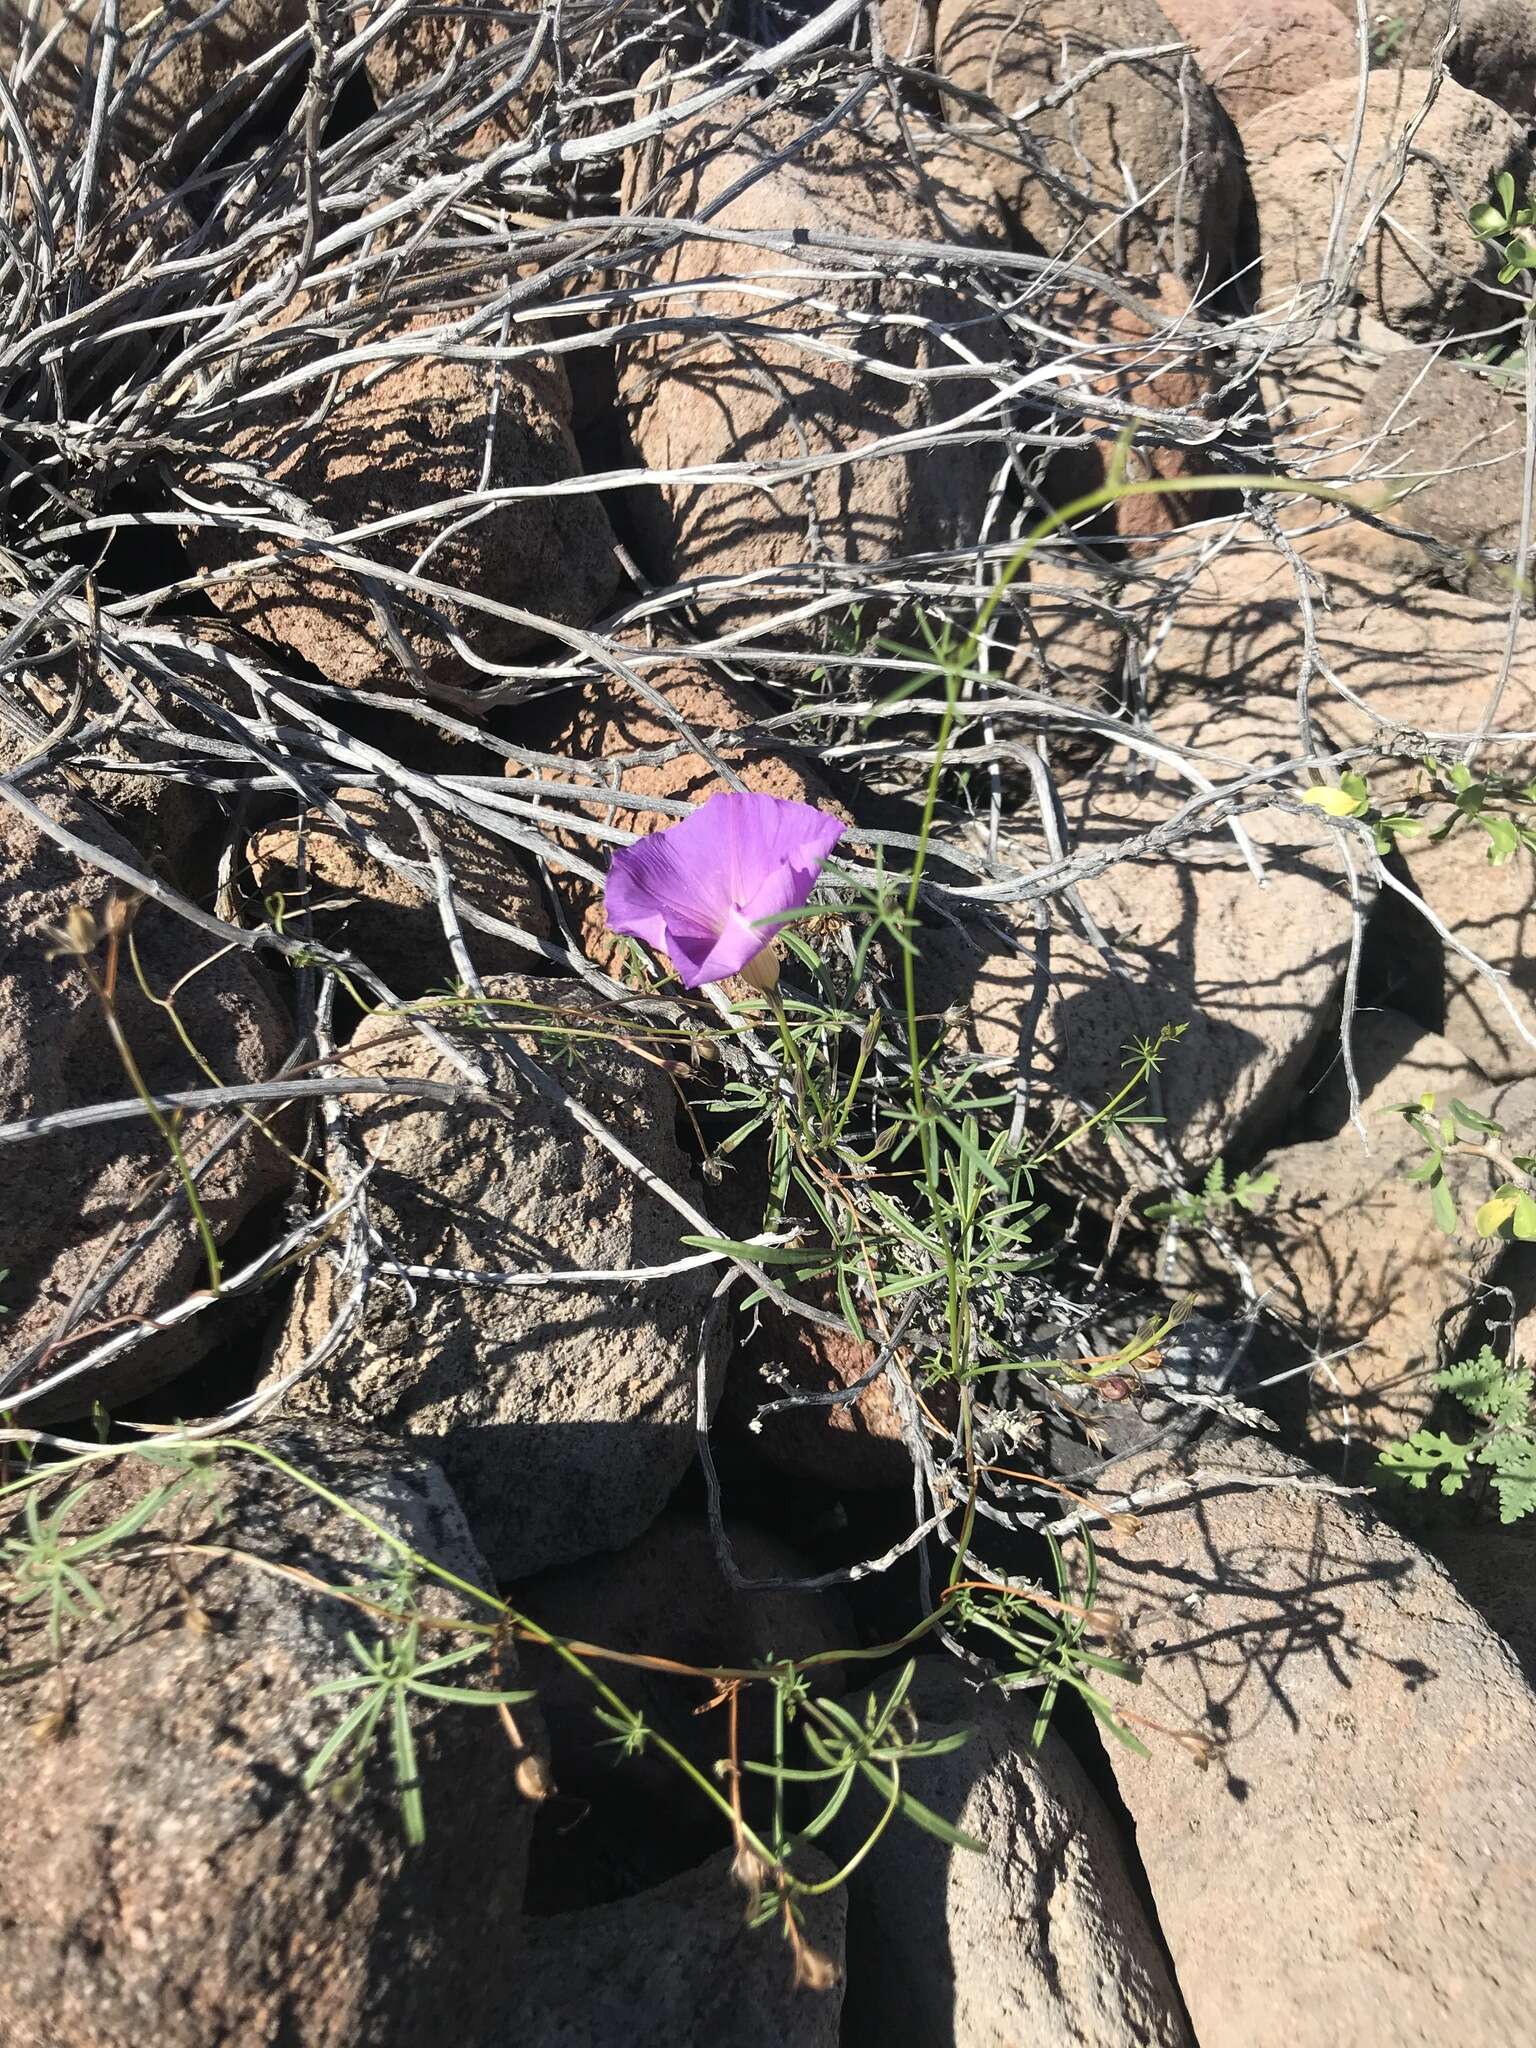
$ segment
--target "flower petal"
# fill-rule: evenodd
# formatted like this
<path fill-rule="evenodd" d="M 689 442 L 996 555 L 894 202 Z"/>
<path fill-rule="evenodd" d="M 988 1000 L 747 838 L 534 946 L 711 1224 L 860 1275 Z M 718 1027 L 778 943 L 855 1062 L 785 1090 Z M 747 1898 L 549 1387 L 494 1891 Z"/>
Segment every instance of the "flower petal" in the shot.
<path fill-rule="evenodd" d="M 824 859 L 845 831 L 842 821 L 809 805 L 752 792 L 724 792 L 713 797 L 692 816 L 709 828 L 711 850 L 729 870 L 731 902 L 744 912 L 758 898 L 771 877 L 787 867 L 802 879 L 795 885 L 804 889 L 798 900 L 769 904 L 768 908 L 798 908 L 808 899 Z"/>
<path fill-rule="evenodd" d="M 604 894 L 609 927 L 640 938 L 668 954 L 686 987 L 694 987 L 735 974 L 769 942 L 776 915 L 803 906 L 810 896 L 825 856 L 845 831 L 841 821 L 810 806 L 753 792 L 720 792 L 676 824 L 614 853 Z"/>
<path fill-rule="evenodd" d="M 605 910 L 610 929 L 638 937 L 663 950 L 670 950 L 670 936 L 673 931 L 710 938 L 730 915 L 731 906 L 722 876 L 701 876 L 680 839 L 681 826 L 656 832 L 613 854 L 605 889 Z"/>
<path fill-rule="evenodd" d="M 737 973 L 762 950 L 768 939 L 765 933 L 754 929 L 738 913 L 733 913 L 725 927 L 706 941 L 675 933 L 668 951 L 685 987 L 691 988 L 726 979 Z"/>
<path fill-rule="evenodd" d="M 820 865 L 805 867 L 785 861 L 765 876 L 756 893 L 741 909 L 740 915 L 747 926 L 755 931 L 759 948 L 769 944 L 783 920 L 783 914 L 803 908 L 814 891 Z"/>

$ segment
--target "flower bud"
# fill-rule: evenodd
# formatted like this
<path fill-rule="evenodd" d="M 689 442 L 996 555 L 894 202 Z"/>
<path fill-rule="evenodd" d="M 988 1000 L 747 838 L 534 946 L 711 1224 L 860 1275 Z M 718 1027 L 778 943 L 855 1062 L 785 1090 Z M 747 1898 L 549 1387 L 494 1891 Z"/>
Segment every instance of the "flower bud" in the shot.
<path fill-rule="evenodd" d="M 779 959 L 774 947 L 770 944 L 757 954 L 740 970 L 741 978 L 763 994 L 769 994 L 776 988 L 779 978 Z"/>

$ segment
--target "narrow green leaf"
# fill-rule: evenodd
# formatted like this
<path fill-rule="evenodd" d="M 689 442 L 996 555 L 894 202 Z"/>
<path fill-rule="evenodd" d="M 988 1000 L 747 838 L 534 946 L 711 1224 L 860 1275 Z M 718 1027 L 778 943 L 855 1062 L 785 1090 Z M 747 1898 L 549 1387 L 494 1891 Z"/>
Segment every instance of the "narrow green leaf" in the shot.
<path fill-rule="evenodd" d="M 406 1839 L 413 1846 L 420 1846 L 426 1839 L 424 1804 L 413 1731 L 411 1726 L 408 1700 L 403 1690 L 395 1689 L 392 1703 L 391 1741 L 397 1789 Z"/>
<path fill-rule="evenodd" d="M 815 1255 L 806 1248 L 783 1246 L 756 1245 L 741 1241 L 684 1234 L 679 1241 L 685 1245 L 695 1249 L 743 1258 L 755 1264 L 774 1265 L 800 1265 Z"/>
<path fill-rule="evenodd" d="M 503 1691 L 442 1685 L 434 1682 L 413 1679 L 409 1681 L 409 1692 L 431 1700 L 473 1706 L 505 1704 L 509 1706 L 526 1703 L 538 1697 L 534 1690 Z"/>
<path fill-rule="evenodd" d="M 985 1854 L 985 1845 L 953 1824 L 944 1820 L 921 1802 L 903 1790 L 900 1796 L 899 1807 L 904 1817 L 925 1832 L 948 1845 L 979 1854 Z"/>

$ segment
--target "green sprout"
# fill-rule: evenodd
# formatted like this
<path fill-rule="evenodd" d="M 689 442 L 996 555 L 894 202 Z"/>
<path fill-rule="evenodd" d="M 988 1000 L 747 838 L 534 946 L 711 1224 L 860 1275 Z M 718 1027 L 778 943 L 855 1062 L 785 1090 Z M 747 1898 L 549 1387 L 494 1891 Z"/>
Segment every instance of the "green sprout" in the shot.
<path fill-rule="evenodd" d="M 1186 1228 L 1208 1227 L 1236 1208 L 1250 1214 L 1257 1213 L 1266 1199 L 1277 1190 L 1277 1176 L 1271 1170 L 1252 1175 L 1244 1169 L 1229 1184 L 1224 1163 L 1219 1159 L 1212 1163 L 1198 1192 L 1180 1190 L 1171 1199 L 1148 1206 L 1147 1215 L 1151 1221 L 1169 1220 Z"/>

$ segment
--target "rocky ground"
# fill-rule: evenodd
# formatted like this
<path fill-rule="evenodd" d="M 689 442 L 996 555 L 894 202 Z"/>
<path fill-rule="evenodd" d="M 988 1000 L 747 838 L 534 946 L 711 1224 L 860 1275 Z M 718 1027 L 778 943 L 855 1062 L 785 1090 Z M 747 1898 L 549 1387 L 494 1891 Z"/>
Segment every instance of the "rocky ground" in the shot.
<path fill-rule="evenodd" d="M 530 11 L 406 0 L 37 0 L 0 7 L 0 490 L 0 1773 L 14 1792 L 0 1880 L 0 2048 L 556 2048 L 866 2048 L 1297 2048 L 1518 2041 L 1536 2001 L 1536 1408 L 1536 643 L 1529 607 L 1536 444 L 1536 12 L 1514 0 L 740 0 L 586 0 Z M 847 826 L 770 1005 L 738 979 L 692 991 L 602 913 L 612 853 L 728 788 L 812 803 Z"/>

